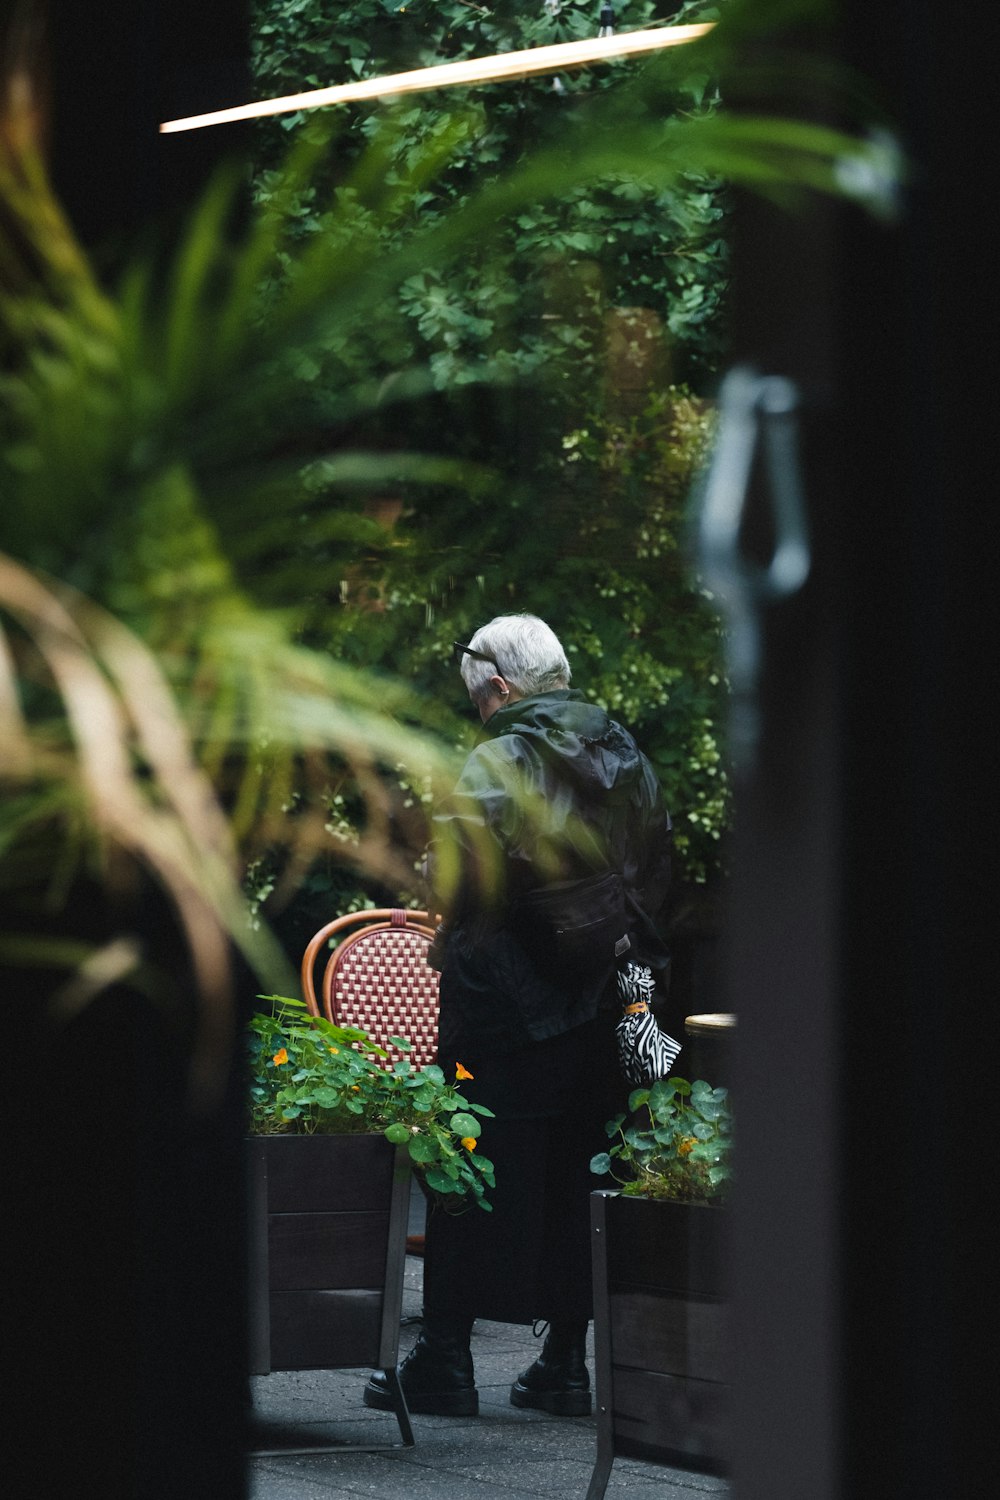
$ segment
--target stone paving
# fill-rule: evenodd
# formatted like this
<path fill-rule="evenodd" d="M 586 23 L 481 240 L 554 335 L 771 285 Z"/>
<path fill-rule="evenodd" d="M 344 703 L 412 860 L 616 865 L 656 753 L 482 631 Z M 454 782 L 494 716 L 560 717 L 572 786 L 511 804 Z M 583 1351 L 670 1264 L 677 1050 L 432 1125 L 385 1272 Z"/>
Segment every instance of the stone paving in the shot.
<path fill-rule="evenodd" d="M 329 1500 L 333 1497 L 377 1496 L 381 1500 L 524 1500 L 540 1496 L 584 1500 L 595 1460 L 596 1431 L 594 1418 L 555 1418 L 543 1413 L 514 1409 L 509 1403 L 510 1383 L 536 1356 L 540 1346 L 529 1327 L 485 1322 L 475 1324 L 472 1343 L 481 1411 L 477 1418 L 411 1417 L 416 1446 L 377 1452 L 338 1450 L 320 1454 L 255 1457 L 250 1460 L 249 1500 Z M 369 1370 L 277 1372 L 252 1381 L 255 1412 L 267 1423 L 294 1424 L 305 1444 L 314 1435 L 347 1443 L 398 1444 L 399 1430 L 394 1416 L 364 1408 L 361 1395 Z M 613 1500 L 700 1500 L 700 1496 L 729 1497 L 730 1487 L 725 1479 L 619 1457 L 614 1464 L 605 1494 Z M 403 1318 L 418 1318 L 421 1305 L 423 1263 L 418 1257 L 407 1256 Z M 415 1321 L 401 1329 L 400 1355 L 408 1351 L 420 1328 Z"/>

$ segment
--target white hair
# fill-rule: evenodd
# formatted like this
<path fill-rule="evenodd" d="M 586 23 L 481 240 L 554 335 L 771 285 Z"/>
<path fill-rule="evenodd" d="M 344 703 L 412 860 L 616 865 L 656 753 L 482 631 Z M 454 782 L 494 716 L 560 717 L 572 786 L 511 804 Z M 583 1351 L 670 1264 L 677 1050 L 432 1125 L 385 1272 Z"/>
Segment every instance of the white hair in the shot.
<path fill-rule="evenodd" d="M 565 652 L 558 638 L 544 620 L 529 614 L 500 615 L 477 630 L 468 644 L 475 651 L 490 659 L 485 661 L 467 654 L 462 656 L 460 671 L 471 697 L 477 704 L 488 696 L 490 679 L 498 674 L 525 696 L 568 688 L 571 677 L 571 669 Z"/>

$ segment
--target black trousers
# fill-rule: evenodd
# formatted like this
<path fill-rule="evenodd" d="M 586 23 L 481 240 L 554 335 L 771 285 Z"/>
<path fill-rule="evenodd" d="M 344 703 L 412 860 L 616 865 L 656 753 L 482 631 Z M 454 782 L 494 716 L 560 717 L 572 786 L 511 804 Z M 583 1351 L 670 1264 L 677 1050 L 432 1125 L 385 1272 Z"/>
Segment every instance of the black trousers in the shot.
<path fill-rule="evenodd" d="M 589 1159 L 607 1145 L 605 1121 L 624 1109 L 627 1090 L 618 1073 L 612 1018 L 601 1018 L 570 1032 L 498 1057 L 441 1058 L 451 1077 L 459 1060 L 475 1074 L 463 1087 L 468 1099 L 493 1109 L 496 1119 L 484 1119 L 478 1149 L 495 1163 L 496 1187 L 486 1193 L 493 1207 L 489 1214 L 474 1205 L 456 1216 L 437 1199 L 428 1206 L 424 1264 L 424 1313 L 509 1322 L 588 1320 L 592 1315 L 589 1192 L 608 1181 L 591 1177 Z"/>

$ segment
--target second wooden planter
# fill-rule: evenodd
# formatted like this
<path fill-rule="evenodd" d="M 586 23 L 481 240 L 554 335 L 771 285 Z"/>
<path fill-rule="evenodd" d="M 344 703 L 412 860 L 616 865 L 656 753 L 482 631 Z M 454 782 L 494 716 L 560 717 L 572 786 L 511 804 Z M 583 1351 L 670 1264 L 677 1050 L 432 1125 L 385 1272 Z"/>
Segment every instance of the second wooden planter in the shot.
<path fill-rule="evenodd" d="M 615 1456 L 629 1456 L 712 1473 L 724 1473 L 728 1456 L 729 1384 L 728 1308 L 726 1298 L 725 1211 L 719 1207 L 627 1197 L 615 1192 L 594 1192 L 591 1199 L 597 1416 L 597 1460 L 586 1500 L 602 1500 Z"/>

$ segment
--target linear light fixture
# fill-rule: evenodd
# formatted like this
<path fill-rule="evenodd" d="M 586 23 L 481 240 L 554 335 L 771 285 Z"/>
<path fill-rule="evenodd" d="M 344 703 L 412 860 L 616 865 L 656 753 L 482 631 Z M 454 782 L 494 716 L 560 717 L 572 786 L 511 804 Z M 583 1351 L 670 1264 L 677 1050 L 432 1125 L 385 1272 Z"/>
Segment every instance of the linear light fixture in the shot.
<path fill-rule="evenodd" d="M 458 61 L 243 105 L 161 123 L 160 133 L 173 133 L 242 120 L 386 96 L 524 77 L 653 51 L 694 41 L 712 29 L 715 23 L 707 23 L 649 29 Z"/>

